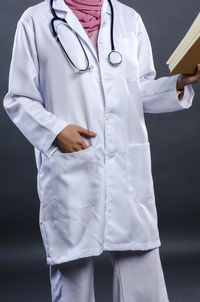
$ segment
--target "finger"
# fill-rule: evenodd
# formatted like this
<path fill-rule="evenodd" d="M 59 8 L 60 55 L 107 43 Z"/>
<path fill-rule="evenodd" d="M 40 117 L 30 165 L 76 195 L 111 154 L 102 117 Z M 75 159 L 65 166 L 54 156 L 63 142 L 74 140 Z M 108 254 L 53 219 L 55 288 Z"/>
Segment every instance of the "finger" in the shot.
<path fill-rule="evenodd" d="M 75 148 L 74 146 L 72 152 L 76 152 L 80 151 L 84 149 L 87 149 L 88 147 L 85 143 L 84 141 L 80 141 L 82 142 L 78 142 Z"/>
<path fill-rule="evenodd" d="M 197 67 L 197 71 L 196 76 L 197 74 L 198 81 L 200 81 L 200 64 L 198 64 Z"/>
<path fill-rule="evenodd" d="M 196 70 L 194 76 L 195 77 L 200 74 L 200 64 L 198 64 L 196 68 Z"/>
<path fill-rule="evenodd" d="M 198 71 L 192 76 L 184 76 L 183 80 L 183 84 L 186 85 L 195 83 L 200 81 L 200 71 L 196 70 Z"/>
<path fill-rule="evenodd" d="M 78 144 L 80 148 L 85 149 L 89 148 L 88 147 L 81 135 L 80 136 L 79 141 L 77 141 L 77 145 Z"/>
<path fill-rule="evenodd" d="M 73 146 L 69 151 L 71 153 L 81 151 L 82 149 L 80 145 L 75 145 L 77 146 Z"/>
<path fill-rule="evenodd" d="M 192 82 L 195 83 L 200 81 L 200 64 L 198 64 L 195 75 L 191 78 Z"/>
<path fill-rule="evenodd" d="M 81 143 L 80 144 L 80 145 L 82 148 L 83 149 L 87 149 L 88 147 L 84 140 L 83 139 Z"/>
<path fill-rule="evenodd" d="M 82 134 L 85 134 L 87 136 L 95 136 L 98 134 L 94 132 L 84 128 L 80 126 L 78 128 L 78 132 Z"/>

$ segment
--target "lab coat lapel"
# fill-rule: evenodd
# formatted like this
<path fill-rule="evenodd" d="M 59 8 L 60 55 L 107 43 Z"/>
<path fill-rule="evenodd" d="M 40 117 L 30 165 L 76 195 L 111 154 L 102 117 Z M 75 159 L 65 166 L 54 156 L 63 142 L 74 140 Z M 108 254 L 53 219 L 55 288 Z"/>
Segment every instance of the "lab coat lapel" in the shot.
<path fill-rule="evenodd" d="M 98 62 L 97 54 L 91 41 L 81 23 L 73 12 L 69 7 L 64 1 L 65 0 L 54 0 L 53 3 L 53 7 L 55 10 L 56 14 L 60 17 L 65 18 L 65 19 L 72 30 L 73 29 L 77 33 L 82 43 L 84 41 L 92 52 Z M 103 18 L 103 14 L 106 13 L 109 15 L 111 14 L 110 4 L 109 6 L 108 0 L 103 0 L 101 15 L 101 21 Z M 115 5 L 115 0 L 111 0 L 114 8 Z M 102 41 L 103 37 L 101 37 Z"/>

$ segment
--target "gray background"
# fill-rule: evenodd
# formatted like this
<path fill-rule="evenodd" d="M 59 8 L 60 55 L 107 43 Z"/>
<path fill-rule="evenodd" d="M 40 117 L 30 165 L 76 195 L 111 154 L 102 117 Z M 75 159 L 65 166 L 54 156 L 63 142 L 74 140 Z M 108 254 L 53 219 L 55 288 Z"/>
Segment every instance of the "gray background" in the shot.
<path fill-rule="evenodd" d="M 200 182 L 200 143 L 199 136 L 200 118 L 200 84 L 193 85 L 196 94 L 193 105 L 190 109 L 171 113 L 159 114 L 146 114 L 145 118 L 151 144 L 152 166 L 159 221 L 159 226 L 162 245 L 160 250 L 169 296 L 171 302 L 199 301 L 200 297 L 200 253 L 200 221 L 199 217 L 200 207 Z M 36 190 L 36 169 L 33 150 L 32 146 L 12 123 L 1 105 L 0 112 L 1 125 L 0 138 L 1 143 L 0 154 L 1 166 L 0 173 L 1 193 L 0 200 L 0 221 L 1 225 L 0 270 L 1 281 L 0 300 L 5 302 L 9 301 L 38 301 L 50 301 L 50 288 L 44 251 L 39 230 L 39 201 Z M 183 1 L 179 0 L 158 1 L 154 0 L 140 0 L 136 1 L 120 1 L 138 10 L 141 15 L 148 31 L 152 45 L 157 77 L 169 76 L 168 68 L 165 62 L 183 37 L 199 11 L 200 6 L 198 0 Z M 0 3 L 0 20 L 1 24 L 0 41 L 1 49 L 0 64 L 0 95 L 2 100 L 7 91 L 9 67 L 16 24 L 25 9 L 40 1 L 18 1 L 8 0 Z M 96 301 L 111 301 L 112 269 L 105 251 L 101 256 L 94 259 L 96 267 Z"/>

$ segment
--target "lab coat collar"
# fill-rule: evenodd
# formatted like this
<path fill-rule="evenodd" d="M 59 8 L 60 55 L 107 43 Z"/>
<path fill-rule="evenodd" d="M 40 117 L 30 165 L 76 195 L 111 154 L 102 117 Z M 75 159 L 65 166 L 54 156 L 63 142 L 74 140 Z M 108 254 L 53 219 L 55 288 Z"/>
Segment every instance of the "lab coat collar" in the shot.
<path fill-rule="evenodd" d="M 64 0 L 54 0 L 53 3 L 53 7 L 55 10 L 66 11 L 64 12 L 68 13 L 70 9 L 68 5 L 66 4 Z M 111 14 L 111 11 L 110 6 L 108 2 L 108 0 L 103 0 L 102 7 L 102 12 L 104 13 L 106 12 L 107 14 Z M 115 0 L 111 0 L 111 1 L 113 5 L 114 8 L 115 2 L 114 4 Z M 49 2 L 51 1 L 49 0 L 48 0 Z"/>
<path fill-rule="evenodd" d="M 73 12 L 65 2 L 64 0 L 54 0 L 53 3 L 53 7 L 55 10 L 56 14 L 60 17 L 65 18 L 68 24 L 72 29 L 76 31 L 76 32 L 79 36 L 88 46 L 91 50 L 96 60 L 98 61 L 97 55 L 93 45 L 82 25 L 78 20 L 74 13 Z M 103 0 L 102 7 L 101 16 L 102 16 L 106 13 L 111 16 L 111 11 L 110 6 L 108 2 L 108 0 Z M 113 6 L 114 12 L 115 10 L 115 5 L 117 0 L 111 0 Z M 50 0 L 45 0 L 48 1 L 50 6 Z"/>

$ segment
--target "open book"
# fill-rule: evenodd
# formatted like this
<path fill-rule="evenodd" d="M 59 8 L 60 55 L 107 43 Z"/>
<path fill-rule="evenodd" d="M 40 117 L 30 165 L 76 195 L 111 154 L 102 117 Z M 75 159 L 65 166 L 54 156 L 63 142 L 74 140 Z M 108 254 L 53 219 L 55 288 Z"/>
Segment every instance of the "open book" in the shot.
<path fill-rule="evenodd" d="M 189 30 L 181 42 L 172 54 L 166 63 L 169 67 L 171 75 L 172 74 L 194 74 L 196 70 L 197 64 L 200 64 L 200 13 L 199 13 Z"/>

